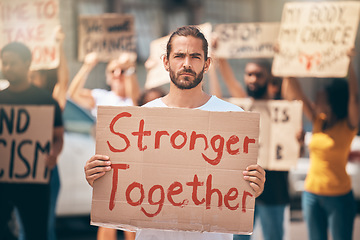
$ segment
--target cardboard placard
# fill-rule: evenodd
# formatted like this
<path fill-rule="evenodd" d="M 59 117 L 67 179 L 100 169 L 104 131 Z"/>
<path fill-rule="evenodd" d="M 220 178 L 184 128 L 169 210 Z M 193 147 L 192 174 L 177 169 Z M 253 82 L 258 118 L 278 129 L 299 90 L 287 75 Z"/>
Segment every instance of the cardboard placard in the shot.
<path fill-rule="evenodd" d="M 147 75 L 145 84 L 145 88 L 148 89 L 161 86 L 170 82 L 169 72 L 166 71 L 163 64 L 162 58 L 166 53 L 166 45 L 171 35 L 167 35 L 167 36 L 157 39 L 151 42 L 150 47 L 150 55 L 145 64 L 145 66 L 147 69 Z M 210 23 L 205 23 L 197 26 L 204 35 L 210 45 L 212 27 Z M 210 56 L 210 46 L 208 55 Z"/>
<path fill-rule="evenodd" d="M 112 163 L 112 170 L 94 182 L 91 216 L 92 224 L 101 226 L 134 230 L 146 228 L 189 231 L 198 231 L 232 233 L 252 233 L 255 196 L 250 184 L 244 180 L 242 171 L 250 164 L 256 164 L 258 151 L 259 114 L 244 112 L 212 112 L 193 109 L 100 106 L 98 110 L 96 138 L 96 153 L 108 155 Z"/>
<path fill-rule="evenodd" d="M 274 54 L 273 47 L 277 40 L 280 24 L 281 23 L 234 23 L 232 24 L 220 24 L 216 26 L 214 31 L 218 37 L 215 55 L 220 58 L 271 58 Z"/>
<path fill-rule="evenodd" d="M 100 61 L 107 62 L 115 58 L 118 58 L 122 52 L 136 52 L 136 46 L 134 22 L 134 16 L 127 14 L 122 15 L 118 14 L 101 14 L 103 15 L 89 16 L 79 16 L 78 37 L 79 37 L 78 52 L 78 60 L 83 61 L 85 56 L 89 53 L 93 52 L 97 52 Z"/>
<path fill-rule="evenodd" d="M 340 2 L 327 2 L 287 3 L 284 5 L 282 19 L 278 38 L 279 46 L 279 52 L 275 55 L 272 67 L 272 73 L 276 76 L 315 77 L 346 77 L 350 60 L 346 52 L 355 45 L 355 40 L 358 27 L 359 18 L 360 2 L 350 1 Z"/>
<path fill-rule="evenodd" d="M 0 104 L 0 150 L 1 154 L 0 169 L 0 182 L 19 183 L 35 183 L 44 184 L 48 183 L 50 173 L 46 167 L 45 162 L 45 157 L 50 151 L 53 136 L 54 112 L 54 106 L 11 105 L 6 105 Z"/>
<path fill-rule="evenodd" d="M 259 155 L 258 164 L 267 170 L 286 171 L 295 166 L 299 157 L 300 145 L 295 135 L 302 129 L 302 101 L 270 100 L 259 100 L 255 101 L 249 98 L 230 98 L 228 101 L 241 107 L 246 111 L 259 112 L 261 121 L 260 119 Z"/>
<path fill-rule="evenodd" d="M 21 0 L 0 0 L 0 33 L 2 37 L 0 39 L 0 48 L 11 42 L 15 41 L 22 42 L 30 48 L 32 52 L 32 60 L 31 69 L 35 70 L 42 69 L 52 69 L 58 67 L 59 63 L 59 48 L 56 46 L 55 31 L 60 24 L 59 19 L 59 0 L 41 0 L 37 1 Z"/>

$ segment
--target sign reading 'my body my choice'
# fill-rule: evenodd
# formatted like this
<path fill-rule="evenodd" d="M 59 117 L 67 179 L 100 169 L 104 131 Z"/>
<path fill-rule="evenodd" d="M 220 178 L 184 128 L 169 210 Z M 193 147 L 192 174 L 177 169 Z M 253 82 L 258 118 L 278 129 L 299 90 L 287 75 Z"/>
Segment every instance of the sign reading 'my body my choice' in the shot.
<path fill-rule="evenodd" d="M 50 106 L 10 105 L 0 105 L 0 151 L 1 155 L 0 160 L 0 182 L 19 183 L 47 183 L 50 175 L 46 167 L 45 160 L 45 156 L 50 152 L 51 142 L 52 143 L 54 107 Z"/>
<path fill-rule="evenodd" d="M 252 188 L 243 178 L 243 170 L 248 166 L 257 162 L 258 150 L 259 114 L 244 112 L 211 112 L 193 109 L 124 107 L 112 107 L 102 106 L 98 110 L 96 137 L 96 153 L 108 155 L 112 163 L 112 170 L 94 182 L 91 216 L 92 224 L 116 228 L 136 229 L 141 228 L 232 233 L 252 233 L 255 197 Z"/>
<path fill-rule="evenodd" d="M 350 48 L 354 46 L 358 26 L 360 6 L 360 2 L 350 1 L 342 1 L 340 2 L 328 2 L 290 3 L 286 3 L 284 6 L 278 40 L 279 44 L 279 52 L 275 55 L 272 68 L 272 73 L 277 76 L 316 77 L 345 77 L 348 71 L 349 59 L 347 52 Z"/>
<path fill-rule="evenodd" d="M 0 0 L 0 48 L 1 48 L 8 43 L 15 41 L 22 42 L 30 48 L 33 56 L 31 68 L 35 70 L 38 69 L 49 69 L 56 68 L 59 64 L 59 52 L 55 40 L 55 30 L 58 25 L 59 27 L 59 5 L 58 0 L 40 0 L 36 1 L 22 0 Z"/>

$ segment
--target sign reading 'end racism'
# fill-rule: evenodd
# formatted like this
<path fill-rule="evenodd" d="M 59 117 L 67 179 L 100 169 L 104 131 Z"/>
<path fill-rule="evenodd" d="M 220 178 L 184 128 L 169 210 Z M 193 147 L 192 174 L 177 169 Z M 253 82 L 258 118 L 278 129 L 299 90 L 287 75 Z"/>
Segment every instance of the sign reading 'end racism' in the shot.
<path fill-rule="evenodd" d="M 46 168 L 45 157 L 50 151 L 53 130 L 53 114 L 54 108 L 51 106 L 36 106 L 14 105 L 0 105 L 0 150 L 1 154 L 0 169 L 0 182 L 21 183 L 47 183 L 49 179 L 48 169 Z"/>
<path fill-rule="evenodd" d="M 256 164 L 258 153 L 259 113 L 241 112 L 212 112 L 190 109 L 122 107 L 99 107 L 96 137 L 96 153 L 108 155 L 112 163 L 112 170 L 94 183 L 94 187 L 91 218 L 93 224 L 117 228 L 125 228 L 129 229 L 146 228 L 233 233 L 247 233 L 252 232 L 255 197 L 252 188 L 243 178 L 243 171 L 248 165 Z"/>

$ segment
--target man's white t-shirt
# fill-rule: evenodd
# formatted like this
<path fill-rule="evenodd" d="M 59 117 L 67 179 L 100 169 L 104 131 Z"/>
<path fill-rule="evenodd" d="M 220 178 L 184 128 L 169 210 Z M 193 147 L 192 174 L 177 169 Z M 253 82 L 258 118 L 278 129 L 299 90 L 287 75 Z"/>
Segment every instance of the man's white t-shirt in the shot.
<path fill-rule="evenodd" d="M 91 110 L 91 114 L 95 117 L 97 116 L 97 106 L 102 106 L 106 105 L 113 106 L 133 106 L 133 103 L 131 98 L 124 98 L 117 95 L 114 92 L 103 89 L 92 89 L 91 93 L 95 101 L 95 106 L 96 107 Z"/>
<path fill-rule="evenodd" d="M 198 232 L 176 231 L 161 230 L 149 229 L 141 229 L 136 232 L 136 240 L 233 240 L 233 234 L 219 233 L 215 233 L 203 232 L 205 233 Z M 208 111 L 218 111 L 222 112 L 229 111 L 244 111 L 240 107 L 222 100 L 216 97 L 217 96 L 212 96 L 205 104 L 195 109 L 198 109 Z M 144 107 L 168 107 L 162 100 L 160 97 L 144 105 Z"/>

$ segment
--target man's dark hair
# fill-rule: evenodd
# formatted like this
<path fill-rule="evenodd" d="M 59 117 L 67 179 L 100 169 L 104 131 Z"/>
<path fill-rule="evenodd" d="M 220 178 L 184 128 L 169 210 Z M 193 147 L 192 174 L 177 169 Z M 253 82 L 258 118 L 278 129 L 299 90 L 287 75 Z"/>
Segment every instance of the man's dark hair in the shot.
<path fill-rule="evenodd" d="M 177 29 L 177 30 L 172 33 L 168 41 L 167 46 L 167 59 L 169 59 L 169 57 L 171 50 L 171 45 L 173 37 L 178 36 L 183 36 L 188 37 L 186 36 L 191 36 L 198 39 L 202 40 L 203 44 L 203 48 L 205 59 L 206 61 L 208 57 L 208 43 L 203 33 L 201 33 L 199 29 L 197 27 L 193 26 L 184 26 Z"/>
<path fill-rule="evenodd" d="M 4 52 L 11 52 L 15 53 L 20 56 L 20 57 L 24 62 L 29 61 L 31 62 L 32 58 L 32 55 L 30 50 L 25 44 L 18 42 L 11 42 L 6 45 L 1 49 L 1 53 L 0 54 L 2 59 Z"/>
<path fill-rule="evenodd" d="M 348 106 L 349 96 L 348 83 L 346 79 L 340 78 L 335 78 L 331 81 L 333 82 L 325 88 L 328 102 L 330 106 L 332 111 L 339 120 L 346 118 L 348 115 Z"/>
<path fill-rule="evenodd" d="M 269 60 L 261 58 L 257 58 L 259 59 L 253 59 L 247 63 L 253 63 L 263 68 L 271 75 L 271 72 L 272 64 Z"/>

